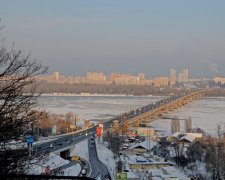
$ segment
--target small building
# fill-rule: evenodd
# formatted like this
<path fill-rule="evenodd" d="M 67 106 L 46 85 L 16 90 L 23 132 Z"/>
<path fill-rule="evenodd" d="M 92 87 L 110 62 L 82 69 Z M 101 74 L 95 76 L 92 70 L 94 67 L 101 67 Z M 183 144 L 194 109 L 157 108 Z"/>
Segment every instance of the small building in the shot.
<path fill-rule="evenodd" d="M 191 143 L 200 139 L 204 136 L 203 135 L 202 133 L 185 133 L 177 132 L 173 134 L 172 137 L 176 138 L 178 142 L 189 143 Z"/>
<path fill-rule="evenodd" d="M 157 143 L 151 140 L 147 140 L 149 141 L 144 141 L 140 143 L 134 145 L 129 148 L 131 149 L 135 152 L 140 153 L 145 153 L 151 150 L 156 144 Z"/>

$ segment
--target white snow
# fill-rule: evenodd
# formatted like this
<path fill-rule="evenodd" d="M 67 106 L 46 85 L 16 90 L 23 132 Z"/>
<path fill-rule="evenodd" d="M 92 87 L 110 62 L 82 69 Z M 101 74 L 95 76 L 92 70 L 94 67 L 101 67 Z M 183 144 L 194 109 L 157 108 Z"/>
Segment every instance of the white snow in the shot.
<path fill-rule="evenodd" d="M 49 156 L 45 156 L 43 159 L 39 160 L 36 159 L 32 160 L 30 164 L 32 164 L 27 167 L 27 173 L 30 174 L 40 174 L 45 172 L 45 169 L 48 165 L 50 168 L 50 170 L 55 169 L 59 167 L 69 163 L 69 161 L 67 160 L 65 160 L 59 156 L 52 153 L 50 153 Z"/>
<path fill-rule="evenodd" d="M 46 157 L 43 159 L 39 161 L 36 159 L 31 161 L 31 165 L 28 165 L 26 169 L 27 174 L 34 174 L 38 175 L 44 173 L 47 166 L 49 166 L 50 170 L 52 170 L 67 164 L 70 162 L 67 160 L 65 160 L 59 156 L 52 153 L 50 153 L 48 157 Z M 75 165 L 65 169 L 63 169 L 63 175 L 66 176 L 78 176 L 81 170 L 81 167 L 79 163 L 75 164 Z"/>
<path fill-rule="evenodd" d="M 88 144 L 87 139 L 83 141 L 75 145 L 75 146 L 71 153 L 71 156 L 78 156 L 87 160 L 89 159 L 88 150 Z"/>
<path fill-rule="evenodd" d="M 113 175 L 114 177 L 116 170 L 116 164 L 113 153 L 106 147 L 106 144 L 100 142 L 99 143 L 97 139 L 96 141 L 96 145 L 98 156 L 98 157 L 100 160 L 102 162 L 107 166 L 109 171 L 110 171 L 111 175 Z"/>
<path fill-rule="evenodd" d="M 148 150 L 151 150 L 156 144 L 157 143 L 151 140 L 148 141 L 144 141 L 140 143 L 137 143 L 131 146 L 129 149 L 133 149 L 139 146 L 140 146 Z"/>
<path fill-rule="evenodd" d="M 74 166 L 72 166 L 64 170 L 64 176 L 78 176 L 81 170 L 81 167 L 79 163 L 78 163 Z"/>

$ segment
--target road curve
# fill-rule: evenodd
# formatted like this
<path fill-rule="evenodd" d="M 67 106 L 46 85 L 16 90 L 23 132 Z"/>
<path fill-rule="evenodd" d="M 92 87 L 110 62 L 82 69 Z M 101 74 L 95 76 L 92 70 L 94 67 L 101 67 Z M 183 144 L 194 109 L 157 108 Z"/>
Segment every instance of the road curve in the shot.
<path fill-rule="evenodd" d="M 92 172 L 90 176 L 91 178 L 95 178 L 100 174 L 102 180 L 104 180 L 106 175 L 109 175 L 108 169 L 107 168 L 98 158 L 96 147 L 95 141 L 93 137 L 89 137 L 88 140 L 89 159 L 92 169 Z"/>

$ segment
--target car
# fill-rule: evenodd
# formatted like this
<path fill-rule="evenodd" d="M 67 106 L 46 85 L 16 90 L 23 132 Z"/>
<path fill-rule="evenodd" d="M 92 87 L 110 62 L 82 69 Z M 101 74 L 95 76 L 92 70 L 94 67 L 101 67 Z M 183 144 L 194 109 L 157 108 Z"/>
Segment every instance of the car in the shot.
<path fill-rule="evenodd" d="M 65 143 L 69 144 L 73 142 L 73 140 L 69 140 Z"/>
<path fill-rule="evenodd" d="M 61 143 L 57 143 L 58 146 L 62 146 L 64 144 L 60 142 Z"/>
<path fill-rule="evenodd" d="M 110 176 L 109 175 L 105 175 L 105 180 L 110 180 Z"/>
<path fill-rule="evenodd" d="M 71 159 L 73 161 L 79 161 L 80 159 L 80 157 L 78 156 L 72 156 Z"/>
<path fill-rule="evenodd" d="M 82 175 L 86 175 L 86 170 L 84 169 L 82 169 L 81 172 Z"/>
<path fill-rule="evenodd" d="M 125 150 L 129 148 L 129 147 L 124 145 L 123 147 L 122 145 L 122 150 Z"/>
<path fill-rule="evenodd" d="M 88 169 L 88 165 L 87 164 L 83 164 L 83 168 L 86 169 Z"/>
<path fill-rule="evenodd" d="M 54 143 L 51 143 L 50 146 L 50 148 L 53 148 L 54 147 Z"/>

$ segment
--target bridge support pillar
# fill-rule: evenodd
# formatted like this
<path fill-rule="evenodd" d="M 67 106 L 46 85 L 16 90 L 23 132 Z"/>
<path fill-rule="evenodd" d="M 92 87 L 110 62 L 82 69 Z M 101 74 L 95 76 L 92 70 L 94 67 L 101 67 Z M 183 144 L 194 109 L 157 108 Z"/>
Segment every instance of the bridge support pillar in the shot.
<path fill-rule="evenodd" d="M 157 114 L 157 116 L 162 116 L 164 111 L 165 110 L 159 110 Z"/>
<path fill-rule="evenodd" d="M 146 126 L 149 124 L 150 120 L 150 115 L 148 115 L 144 117 L 144 122 Z"/>
<path fill-rule="evenodd" d="M 65 150 L 60 152 L 60 157 L 62 157 L 64 159 L 69 159 L 70 155 L 70 149 Z"/>
<path fill-rule="evenodd" d="M 163 110 L 163 114 L 164 112 L 165 114 L 169 112 L 170 110 L 170 108 L 169 107 L 165 107 Z"/>
<path fill-rule="evenodd" d="M 157 113 L 152 113 L 150 116 L 151 119 L 154 120 L 155 120 L 157 115 L 155 114 Z"/>
<path fill-rule="evenodd" d="M 142 120 L 142 118 L 139 118 L 135 123 L 135 127 L 138 128 Z"/>
<path fill-rule="evenodd" d="M 177 103 L 178 105 L 178 107 L 182 107 L 183 105 L 182 100 L 181 100 Z"/>

